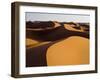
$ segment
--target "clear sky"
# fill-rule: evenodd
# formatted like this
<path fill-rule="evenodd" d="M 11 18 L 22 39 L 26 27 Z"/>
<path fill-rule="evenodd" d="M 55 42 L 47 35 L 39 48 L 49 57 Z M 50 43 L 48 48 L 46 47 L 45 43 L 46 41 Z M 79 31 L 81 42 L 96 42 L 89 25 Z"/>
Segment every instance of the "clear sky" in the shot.
<path fill-rule="evenodd" d="M 26 17 L 26 21 L 53 21 L 66 22 L 82 22 L 85 23 L 83 22 L 89 23 L 90 19 L 90 16 L 89 15 L 79 14 L 61 14 L 47 13 L 40 13 L 30 12 L 26 12 L 26 16 L 24 17 Z"/>

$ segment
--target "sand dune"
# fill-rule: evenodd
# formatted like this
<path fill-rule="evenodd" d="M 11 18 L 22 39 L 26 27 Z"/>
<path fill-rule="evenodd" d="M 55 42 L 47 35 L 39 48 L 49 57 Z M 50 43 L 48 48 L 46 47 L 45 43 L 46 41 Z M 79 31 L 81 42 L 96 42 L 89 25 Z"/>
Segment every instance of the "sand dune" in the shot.
<path fill-rule="evenodd" d="M 80 36 L 84 37 L 89 38 L 89 34 L 88 33 L 84 33 L 82 30 L 78 30 L 73 28 L 69 26 L 63 26 L 62 24 L 62 26 L 47 30 L 36 31 L 32 30 L 27 30 L 26 33 L 26 37 L 29 38 L 39 41 L 53 41 L 65 38 L 72 36 Z M 66 27 L 67 27 L 67 28 L 66 29 Z"/>
<path fill-rule="evenodd" d="M 84 32 L 83 28 L 82 28 L 79 30 L 74 28 L 70 25 L 68 24 L 64 24 L 65 29 L 72 31 Z"/>
<path fill-rule="evenodd" d="M 51 21 L 44 22 L 40 21 L 37 21 L 33 22 L 27 22 L 26 27 L 26 67 L 44 66 L 51 66 L 68 65 L 72 65 L 85 64 L 89 64 L 89 24 L 83 23 L 63 22 Z"/>
<path fill-rule="evenodd" d="M 54 28 L 61 26 L 61 24 L 59 22 L 55 21 L 53 21 L 54 24 Z"/>
<path fill-rule="evenodd" d="M 39 43 L 38 41 L 28 38 L 26 40 L 26 47 L 30 47 L 35 45 Z"/>
<path fill-rule="evenodd" d="M 66 38 L 66 39 L 53 42 L 52 42 L 45 44 L 40 45 L 31 47 L 32 48 L 27 49 L 26 59 L 27 67 L 43 66 L 52 66 L 67 65 L 72 65 L 85 64 L 89 64 L 89 39 L 83 38 L 84 37 L 75 36 L 71 36 L 73 37 Z"/>
<path fill-rule="evenodd" d="M 69 38 L 55 44 L 48 48 L 47 53 L 46 57 L 47 55 L 47 65 L 50 66 L 65 65 L 72 65 L 85 64 L 89 64 L 89 40 L 85 38 L 76 36 L 72 36 L 74 37 L 69 37 Z"/>

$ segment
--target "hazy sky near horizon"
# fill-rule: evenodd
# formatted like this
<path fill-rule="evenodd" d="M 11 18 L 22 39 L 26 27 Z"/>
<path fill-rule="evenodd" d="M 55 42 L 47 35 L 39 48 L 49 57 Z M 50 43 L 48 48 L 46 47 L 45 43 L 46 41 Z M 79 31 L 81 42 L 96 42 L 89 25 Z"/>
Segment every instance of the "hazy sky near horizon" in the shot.
<path fill-rule="evenodd" d="M 90 21 L 90 16 L 89 15 L 79 14 L 62 14 L 48 13 L 43 13 L 31 12 L 27 12 L 26 11 L 25 16 L 26 21 L 53 21 L 66 22 L 78 22 L 89 23 Z"/>

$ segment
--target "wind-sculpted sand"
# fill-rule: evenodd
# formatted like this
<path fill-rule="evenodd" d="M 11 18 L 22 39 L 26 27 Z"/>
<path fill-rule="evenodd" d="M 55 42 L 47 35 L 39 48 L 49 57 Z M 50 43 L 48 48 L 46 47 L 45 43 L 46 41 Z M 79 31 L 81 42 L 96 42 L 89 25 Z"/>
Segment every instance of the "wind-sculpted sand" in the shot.
<path fill-rule="evenodd" d="M 46 66 L 53 66 L 70 65 L 76 65 L 85 64 L 89 64 L 89 24 L 85 23 L 79 23 L 67 22 L 49 21 L 45 22 L 47 21 L 41 22 L 43 21 L 37 21 L 35 22 L 30 22 L 26 24 L 26 67 Z"/>
<path fill-rule="evenodd" d="M 85 64 L 89 64 L 89 40 L 85 38 L 77 36 L 74 36 L 70 37 L 57 43 L 56 43 L 48 48 L 46 58 L 47 56 L 47 65 L 51 66 L 60 65 L 72 65 Z"/>
<path fill-rule="evenodd" d="M 78 29 L 73 28 L 72 26 L 68 24 L 64 24 L 64 27 L 68 30 L 73 31 L 84 32 L 84 30 L 82 28 Z"/>

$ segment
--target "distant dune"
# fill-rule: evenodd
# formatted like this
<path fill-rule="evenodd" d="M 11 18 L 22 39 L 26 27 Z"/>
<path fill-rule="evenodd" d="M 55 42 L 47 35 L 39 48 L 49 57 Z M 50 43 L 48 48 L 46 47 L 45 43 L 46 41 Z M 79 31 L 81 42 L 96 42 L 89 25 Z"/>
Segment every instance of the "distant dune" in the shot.
<path fill-rule="evenodd" d="M 72 23 L 66 23 L 66 24 L 61 22 L 53 21 L 42 22 L 38 21 L 40 22 L 27 22 L 26 25 L 26 36 L 27 38 L 31 38 L 35 40 L 42 41 L 52 41 L 60 39 L 63 39 L 70 36 L 80 36 L 84 37 L 89 38 L 89 31 L 88 30 L 90 29 L 86 30 L 86 28 L 82 27 L 80 24 L 78 25 L 77 26 L 78 22 L 77 24 L 75 23 L 70 22 Z M 87 28 L 89 28 L 88 26 Z M 84 24 L 85 26 L 85 23 Z"/>

